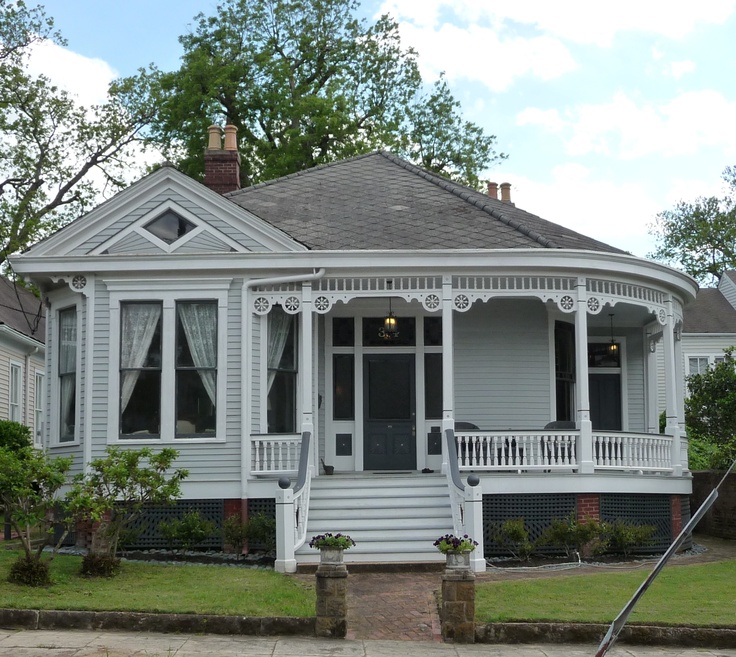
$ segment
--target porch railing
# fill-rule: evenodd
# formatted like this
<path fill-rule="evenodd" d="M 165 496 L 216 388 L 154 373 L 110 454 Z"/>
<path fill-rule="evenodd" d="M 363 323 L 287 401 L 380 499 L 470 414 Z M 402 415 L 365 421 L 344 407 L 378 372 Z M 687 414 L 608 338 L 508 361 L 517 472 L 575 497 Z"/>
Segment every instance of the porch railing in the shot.
<path fill-rule="evenodd" d="M 541 471 L 545 472 L 562 471 L 573 472 L 578 470 L 578 448 L 579 432 L 575 430 L 539 430 L 535 431 L 463 431 L 455 434 L 459 471 Z M 630 470 L 654 472 L 669 472 L 673 471 L 672 462 L 672 437 L 656 434 L 594 431 L 593 436 L 593 461 L 595 470 Z"/>
<path fill-rule="evenodd" d="M 264 435 L 251 435 L 251 475 L 293 475 L 298 472 L 302 442 L 302 437 L 298 435 Z"/>
<path fill-rule="evenodd" d="M 295 540 L 294 550 L 298 549 L 305 543 L 306 537 L 308 514 L 310 498 L 313 467 L 310 463 L 310 452 L 311 432 L 305 431 L 301 438 L 300 457 L 297 478 L 293 491 L 293 497 L 295 508 Z"/>
<path fill-rule="evenodd" d="M 459 465 L 457 451 L 450 448 L 455 441 L 456 437 L 452 429 L 446 429 L 446 441 L 448 458 L 447 477 L 453 523 L 453 530 L 455 535 L 462 536 L 464 533 L 464 511 L 465 487 L 460 478 Z"/>

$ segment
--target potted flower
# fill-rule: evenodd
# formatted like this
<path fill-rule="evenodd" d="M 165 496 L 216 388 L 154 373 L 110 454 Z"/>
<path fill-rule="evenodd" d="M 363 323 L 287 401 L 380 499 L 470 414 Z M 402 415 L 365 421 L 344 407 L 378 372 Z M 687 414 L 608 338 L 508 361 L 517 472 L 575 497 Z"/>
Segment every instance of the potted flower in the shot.
<path fill-rule="evenodd" d="M 438 538 L 433 545 L 442 553 L 446 555 L 446 567 L 449 569 L 470 569 L 470 553 L 475 550 L 478 543 L 466 534 L 461 537 L 451 534 L 447 534 Z"/>
<path fill-rule="evenodd" d="M 320 549 L 320 558 L 322 563 L 339 564 L 343 562 L 343 552 L 351 547 L 355 546 L 355 541 L 349 536 L 341 533 L 333 534 L 328 532 L 320 535 L 313 536 L 308 545 L 313 548 Z"/>

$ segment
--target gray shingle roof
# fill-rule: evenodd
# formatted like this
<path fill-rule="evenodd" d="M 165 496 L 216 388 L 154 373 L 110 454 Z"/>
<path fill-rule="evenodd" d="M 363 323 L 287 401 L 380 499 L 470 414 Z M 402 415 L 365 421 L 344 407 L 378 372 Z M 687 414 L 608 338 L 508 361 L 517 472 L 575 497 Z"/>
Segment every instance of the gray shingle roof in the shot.
<path fill-rule="evenodd" d="M 713 288 L 701 288 L 698 292 L 695 300 L 684 308 L 683 333 L 736 333 L 736 309 L 729 303 L 720 290 Z"/>
<path fill-rule="evenodd" d="M 43 343 L 45 339 L 45 329 L 43 308 L 39 299 L 29 291 L 19 286 L 14 286 L 13 282 L 4 277 L 0 277 L 0 325 L 5 325 L 25 335 Z"/>
<path fill-rule="evenodd" d="M 549 248 L 577 249 L 621 253 L 625 252 L 541 218 L 514 206 L 467 188 L 419 168 L 393 155 L 383 152 L 376 152 L 314 168 L 227 194 L 228 198 L 286 233 L 312 250 L 464 249 Z"/>

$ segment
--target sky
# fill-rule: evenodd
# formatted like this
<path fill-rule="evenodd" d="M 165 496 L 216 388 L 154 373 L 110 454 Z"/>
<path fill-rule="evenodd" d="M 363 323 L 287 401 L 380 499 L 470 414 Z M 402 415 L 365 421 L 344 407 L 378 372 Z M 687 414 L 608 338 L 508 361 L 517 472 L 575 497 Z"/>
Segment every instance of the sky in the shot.
<path fill-rule="evenodd" d="M 518 207 L 645 258 L 656 246 L 648 229 L 658 213 L 700 196 L 723 195 L 722 170 L 736 163 L 736 0 L 620 0 L 616 3 L 589 0 L 372 0 L 361 3 L 360 14 L 370 21 L 387 12 L 399 23 L 403 44 L 417 49 L 423 79 L 430 85 L 443 71 L 467 118 L 497 138 L 497 149 L 509 157 L 484 174 L 485 179 L 512 184 L 511 199 Z M 189 31 L 198 12 L 214 15 L 217 2 L 210 0 L 40 0 L 67 41 L 65 49 L 49 44 L 35 52 L 32 66 L 88 103 L 102 101 L 108 82 L 153 62 L 162 70 L 176 70 L 182 50 L 177 38 Z"/>

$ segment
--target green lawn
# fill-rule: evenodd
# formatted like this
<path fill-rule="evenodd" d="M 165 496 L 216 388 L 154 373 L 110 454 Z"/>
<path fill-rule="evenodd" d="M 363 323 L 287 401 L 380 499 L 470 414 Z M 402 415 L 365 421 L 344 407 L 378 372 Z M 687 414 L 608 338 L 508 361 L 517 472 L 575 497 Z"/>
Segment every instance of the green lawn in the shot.
<path fill-rule="evenodd" d="M 315 596 L 313 587 L 297 579 L 269 570 L 224 566 L 147 564 L 141 563 L 123 562 L 120 575 L 113 579 L 80 577 L 81 557 L 58 555 L 51 564 L 51 573 L 54 583 L 51 587 L 36 589 L 14 585 L 7 582 L 10 565 L 19 553 L 0 550 L 0 608 L 15 608 L 219 614 L 264 617 L 313 617 L 315 612 Z"/>
<path fill-rule="evenodd" d="M 478 583 L 476 590 L 476 621 L 481 622 L 508 621 L 566 621 L 611 623 L 648 575 L 650 570 L 631 572 L 607 573 L 552 577 L 540 579 Z M 727 562 L 669 568 L 664 569 L 640 600 L 629 618 L 629 622 L 682 625 L 721 626 L 736 627 L 736 559 Z"/>

